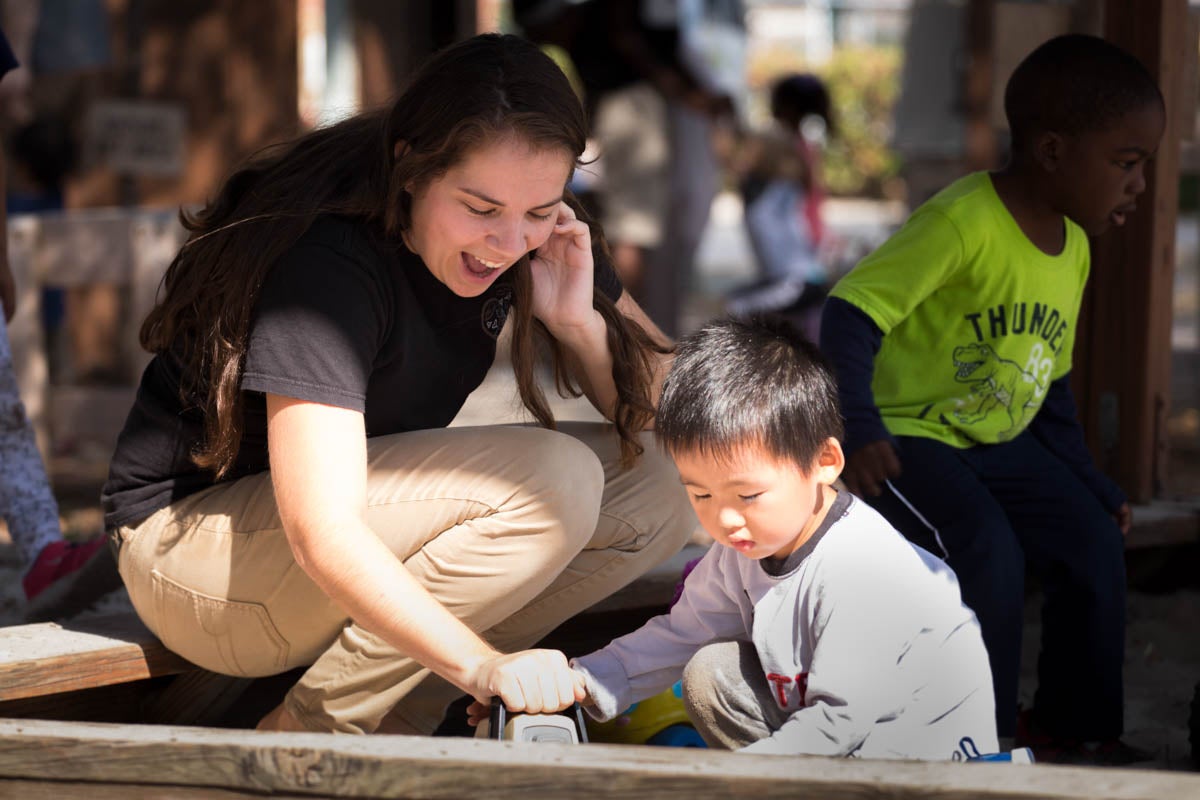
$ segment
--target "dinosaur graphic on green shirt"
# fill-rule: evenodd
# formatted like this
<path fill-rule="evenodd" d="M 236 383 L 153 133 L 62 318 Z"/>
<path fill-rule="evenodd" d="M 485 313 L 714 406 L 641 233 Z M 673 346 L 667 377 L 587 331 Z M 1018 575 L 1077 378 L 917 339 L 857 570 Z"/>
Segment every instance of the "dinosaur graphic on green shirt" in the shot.
<path fill-rule="evenodd" d="M 1001 405 L 1009 416 L 1010 426 L 996 435 L 999 441 L 1008 440 L 1021 431 L 1026 409 L 1037 409 L 1043 388 L 1035 375 L 1021 368 L 1016 362 L 1000 358 L 990 345 L 974 343 L 954 348 L 953 359 L 956 369 L 955 380 L 969 385 L 972 397 L 977 397 L 978 401 L 972 405 L 964 405 L 952 413 L 962 424 L 973 425 L 981 422 L 996 408 Z"/>

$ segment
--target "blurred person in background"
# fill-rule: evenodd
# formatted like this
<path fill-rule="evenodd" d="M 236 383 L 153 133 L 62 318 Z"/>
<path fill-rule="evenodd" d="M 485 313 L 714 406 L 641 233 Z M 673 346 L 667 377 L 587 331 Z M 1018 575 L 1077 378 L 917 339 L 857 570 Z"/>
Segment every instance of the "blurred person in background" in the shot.
<path fill-rule="evenodd" d="M 734 102 L 725 90 L 728 80 L 713 64 L 713 48 L 723 48 L 725 39 L 715 35 L 706 5 L 733 6 L 740 25 L 740 3 L 706 0 L 513 0 L 514 19 L 528 38 L 561 48 L 568 54 L 582 84 L 591 133 L 599 153 L 596 189 L 599 216 L 612 250 L 614 265 L 623 283 L 663 331 L 672 336 L 678 329 L 680 303 L 718 185 L 718 165 L 712 142 L 714 120 L 732 119 Z M 732 53 L 729 62 L 741 64 Z"/>
<path fill-rule="evenodd" d="M 760 280 L 732 294 L 726 306 L 734 316 L 776 311 L 792 317 L 814 342 L 819 330 L 819 311 L 827 290 L 828 272 L 821 249 L 827 238 L 822 209 L 826 192 L 822 175 L 821 146 L 834 131 L 829 94 L 823 82 L 816 75 L 796 73 L 779 77 L 770 88 L 770 110 L 775 125 L 770 132 L 746 137 L 737 157 L 739 185 L 745 211 L 745 227 L 762 275 Z"/>
<path fill-rule="evenodd" d="M 57 504 L 18 388 L 8 335 L 8 324 L 17 310 L 17 294 L 7 250 L 7 205 L 0 191 L 0 305 L 4 308 L 0 320 L 0 509 L 22 562 L 22 589 L 28 604 L 25 617 L 31 621 L 66 616 L 81 610 L 115 586 L 109 579 L 96 582 L 98 564 L 108 556 L 104 537 L 98 536 L 84 542 L 70 542 L 63 537 Z M 0 30 L 0 78 L 18 65 L 7 39 Z M 0 148 L 0 190 L 7 185 L 8 158 Z M 106 570 L 98 569 L 101 579 Z"/>

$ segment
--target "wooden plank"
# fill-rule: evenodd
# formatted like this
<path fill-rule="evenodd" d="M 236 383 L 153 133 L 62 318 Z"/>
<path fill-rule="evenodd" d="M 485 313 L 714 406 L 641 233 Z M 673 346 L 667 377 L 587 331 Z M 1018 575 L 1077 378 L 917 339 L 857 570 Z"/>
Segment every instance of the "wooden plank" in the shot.
<path fill-rule="evenodd" d="M 1148 505 L 1133 507 L 1133 524 L 1126 538 L 1126 549 L 1200 543 L 1200 506 L 1194 503 L 1174 503 L 1163 501 L 1158 501 Z"/>
<path fill-rule="evenodd" d="M 112 453 L 129 411 L 133 406 L 137 391 L 136 386 L 86 385 L 57 384 L 49 389 L 48 416 L 55 440 L 61 442 L 84 443 L 102 453 Z M 107 474 L 107 458 L 101 464 Z"/>
<path fill-rule="evenodd" d="M 123 348 L 122 359 L 129 365 L 132 375 L 139 376 L 152 358 L 151 354 L 142 349 L 139 339 L 141 325 L 155 305 L 162 279 L 169 265 L 188 237 L 176 213 L 158 214 L 142 212 L 131 223 L 132 259 L 126 321 L 122 335 Z"/>
<path fill-rule="evenodd" d="M 110 685 L 88 689 L 9 700 L 0 702 L 0 718 L 12 718 L 71 721 L 76 722 L 134 723 L 154 722 L 144 715 L 143 711 L 147 698 L 152 696 L 160 682 L 175 680 L 168 677 Z M 184 719 L 169 721 L 173 724 L 188 724 Z"/>
<path fill-rule="evenodd" d="M 38 235 L 36 219 L 29 216 L 14 216 L 8 221 L 7 236 L 9 264 L 16 284 L 18 309 L 16 314 L 8 324 L 7 331 L 16 378 L 26 414 L 33 428 L 39 451 L 43 454 L 50 452 L 49 403 L 49 362 L 47 357 L 40 310 L 42 287 L 34 272 L 34 261 Z"/>
<path fill-rule="evenodd" d="M 196 667 L 164 647 L 131 612 L 95 617 L 68 623 L 41 623 L 0 628 L 0 701 L 73 691 L 189 671 Z"/>
<path fill-rule="evenodd" d="M 1200 776 L 1156 771 L 1028 765 L 872 761 L 810 757 L 757 756 L 707 750 L 618 745 L 564 745 L 499 742 L 461 738 L 266 733 L 217 729 L 0 720 L 0 779 L 61 781 L 65 787 L 81 782 L 135 786 L 209 787 L 228 791 L 367 798 L 525 798 L 542 796 L 591 798 L 672 797 L 785 798 L 818 797 L 836 800 L 866 797 L 1011 800 L 1129 800 L 1200 797 Z M 86 798 L 104 797 L 95 786 Z"/>
<path fill-rule="evenodd" d="M 39 312 L 42 286 L 79 287 L 98 285 L 129 286 L 130 305 L 124 318 L 122 357 L 133 375 L 139 374 L 151 357 L 136 343 L 141 321 L 152 307 L 161 277 L 186 236 L 174 208 L 162 209 L 91 209 L 14 215 L 8 219 L 9 258 L 20 294 L 18 314 L 8 328 L 21 394 L 42 454 L 50 453 L 51 431 L 61 440 L 71 435 L 53 423 L 85 417 L 56 415 L 57 392 L 50 389 L 47 357 Z M 112 430 L 114 438 L 123 417 Z"/>
<path fill-rule="evenodd" d="M 1181 103 L 1187 11 L 1186 0 L 1106 0 L 1104 8 L 1104 37 L 1137 56 L 1158 80 L 1167 104 L 1167 126 L 1156 158 L 1147 170 L 1147 188 L 1128 224 L 1095 240 L 1092 269 L 1080 322 L 1075 364 L 1075 385 L 1089 442 L 1101 468 L 1116 479 L 1134 503 L 1144 503 L 1161 493 L 1166 477 L 1167 432 L 1165 423 L 1170 389 L 1171 326 L 1175 228 L 1178 207 L 1179 121 Z"/>
<path fill-rule="evenodd" d="M 125 285 L 129 282 L 133 258 L 130 228 L 134 215 L 118 208 L 104 210 L 48 212 L 37 214 L 37 243 L 34 256 L 34 274 L 40 284 L 67 287 L 107 284 Z"/>
<path fill-rule="evenodd" d="M 262 800 L 263 795 L 258 792 L 216 789 L 209 787 L 198 788 L 111 783 L 69 782 L 50 780 L 12 780 L 0 779 L 0 797 L 27 800 Z M 271 794 L 272 800 L 294 800 L 303 796 L 291 794 L 287 795 Z"/>
<path fill-rule="evenodd" d="M 144 721 L 150 723 L 185 725 L 217 725 L 227 712 L 253 683 L 253 679 L 230 676 L 201 669 L 180 675 L 174 678 L 158 697 L 151 702 L 146 710 Z"/>

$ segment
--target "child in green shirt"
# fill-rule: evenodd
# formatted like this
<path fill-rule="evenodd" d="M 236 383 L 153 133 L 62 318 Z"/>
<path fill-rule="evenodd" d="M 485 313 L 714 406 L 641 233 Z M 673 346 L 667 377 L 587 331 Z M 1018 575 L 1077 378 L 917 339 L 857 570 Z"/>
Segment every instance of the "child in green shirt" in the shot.
<path fill-rule="evenodd" d="M 1136 59 L 1100 38 L 1072 34 L 1046 41 L 1017 66 L 1006 87 L 1005 108 L 1012 136 L 1012 158 L 1001 171 L 964 176 L 915 211 L 901 230 L 836 285 L 822 317 L 821 346 L 835 368 L 846 426 L 844 481 L 914 541 L 944 556 L 957 573 L 967 603 L 978 615 L 992 668 L 999 735 L 1033 747 L 1039 760 L 1126 764 L 1142 755 L 1118 740 L 1122 732 L 1125 583 L 1122 534 L 1130 527 L 1130 509 L 1120 490 L 1097 470 L 1084 443 L 1068 381 L 1076 322 L 1089 267 L 1088 238 L 1124 223 L 1146 186 L 1145 171 L 1165 128 L 1164 101 L 1155 81 Z M 1018 722 L 1017 699 L 1026 564 L 1042 581 L 1046 598 L 1036 706 Z"/>

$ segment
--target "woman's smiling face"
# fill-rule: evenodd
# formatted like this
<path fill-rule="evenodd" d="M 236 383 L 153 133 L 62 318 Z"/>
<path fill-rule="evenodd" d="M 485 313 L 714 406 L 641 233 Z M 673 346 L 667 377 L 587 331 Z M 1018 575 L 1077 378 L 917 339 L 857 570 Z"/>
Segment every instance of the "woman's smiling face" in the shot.
<path fill-rule="evenodd" d="M 405 244 L 420 257 L 432 274 L 455 294 L 466 298 L 480 295 L 501 274 L 523 256 L 545 243 L 552 233 L 574 161 L 566 151 L 533 149 L 517 138 L 508 138 L 478 147 L 445 174 L 413 192 L 411 225 L 405 232 Z"/>

